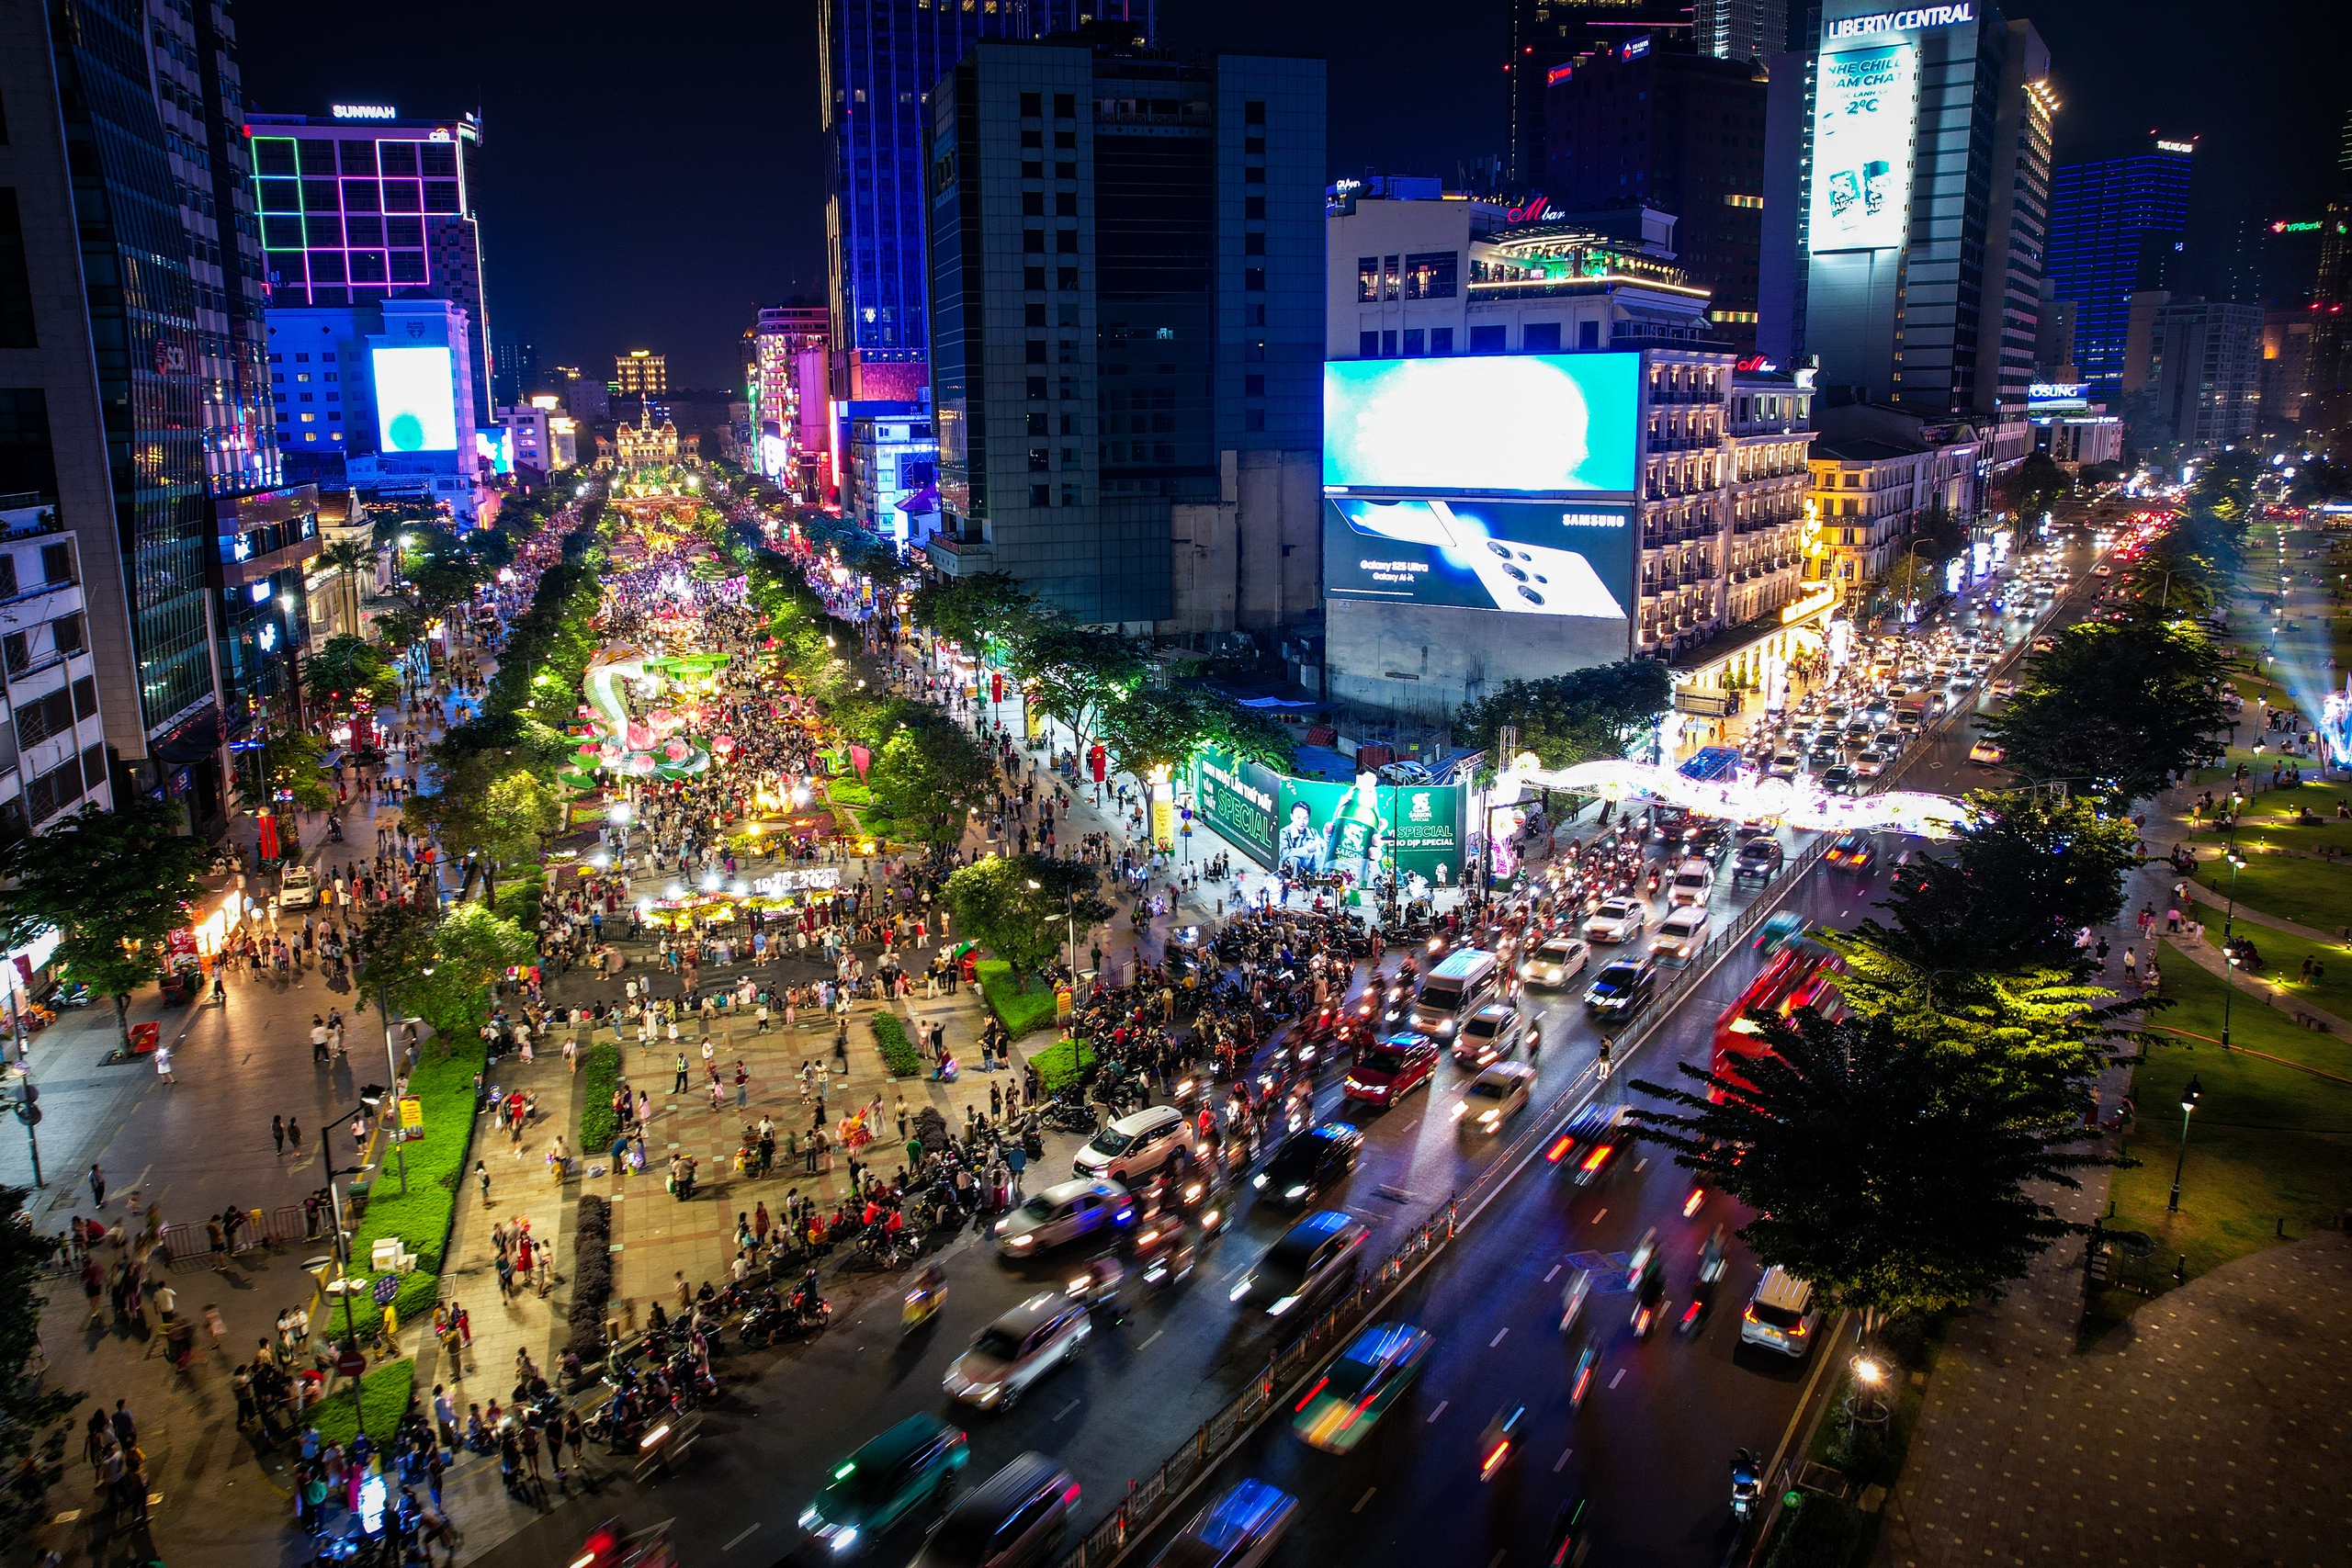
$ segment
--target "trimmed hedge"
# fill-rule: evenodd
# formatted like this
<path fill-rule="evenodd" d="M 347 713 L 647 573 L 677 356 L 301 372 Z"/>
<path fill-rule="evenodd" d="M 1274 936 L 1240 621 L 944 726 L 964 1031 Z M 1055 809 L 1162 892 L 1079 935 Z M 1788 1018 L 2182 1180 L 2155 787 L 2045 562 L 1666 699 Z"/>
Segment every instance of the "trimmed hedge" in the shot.
<path fill-rule="evenodd" d="M 902 1021 L 893 1011 L 882 1010 L 872 1015 L 872 1024 L 887 1071 L 894 1079 L 919 1077 L 922 1070 L 921 1054 L 908 1035 Z"/>
<path fill-rule="evenodd" d="M 1028 1064 L 1037 1071 L 1043 1090 L 1049 1095 L 1058 1093 L 1062 1089 L 1077 1082 L 1096 1061 L 1095 1054 L 1084 1041 L 1073 1039 L 1063 1039 L 1033 1055 Z"/>
<path fill-rule="evenodd" d="M 575 1213 L 572 1235 L 574 1254 L 571 1280 L 568 1348 L 584 1359 L 594 1359 L 604 1352 L 603 1324 L 614 1284 L 610 1244 L 610 1200 L 595 1194 L 582 1194 Z"/>
<path fill-rule="evenodd" d="M 1016 1039 L 1033 1031 L 1051 1025 L 1056 1018 L 1056 996 L 1053 988 L 1041 983 L 1024 991 L 1015 987 L 1011 964 L 1003 960 L 978 961 L 975 968 L 985 1000 L 1011 1036 Z"/>
<path fill-rule="evenodd" d="M 355 1276 L 362 1276 L 377 1238 L 397 1235 L 416 1258 L 416 1270 L 401 1279 L 393 1307 L 403 1325 L 429 1314 L 439 1294 L 439 1279 L 458 1190 L 464 1182 L 475 1120 L 473 1078 L 487 1058 L 482 1043 L 475 1038 L 452 1040 L 450 1055 L 424 1052 L 410 1080 L 410 1093 L 423 1100 L 424 1137 L 407 1142 L 374 1173 L 369 1200 L 349 1244 Z M 397 1169 L 404 1159 L 409 1191 L 402 1197 Z"/>
<path fill-rule="evenodd" d="M 306 1424 L 318 1429 L 322 1441 L 334 1441 L 348 1449 L 363 1422 L 368 1435 L 379 1447 L 388 1443 L 414 1398 L 414 1360 L 403 1359 L 372 1367 L 362 1376 L 356 1390 L 348 1381 L 302 1414 Z"/>
<path fill-rule="evenodd" d="M 600 1041 L 589 1044 L 582 1053 L 583 1096 L 578 1133 L 578 1154 L 584 1161 L 610 1150 L 616 1133 L 616 1118 L 612 1101 L 621 1077 L 622 1065 L 621 1051 L 616 1042 Z"/>

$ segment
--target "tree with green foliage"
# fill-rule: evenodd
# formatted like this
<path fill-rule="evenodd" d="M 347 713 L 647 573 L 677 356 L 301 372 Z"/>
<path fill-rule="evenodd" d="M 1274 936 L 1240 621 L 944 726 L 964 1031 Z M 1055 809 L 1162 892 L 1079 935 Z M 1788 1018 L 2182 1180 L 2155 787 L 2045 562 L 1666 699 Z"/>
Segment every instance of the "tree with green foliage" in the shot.
<path fill-rule="evenodd" d="M 306 700 L 318 711 L 333 711 L 344 708 L 363 715 L 395 697 L 400 684 L 382 651 L 361 637 L 345 632 L 330 637 L 321 649 L 303 663 L 300 673 Z"/>
<path fill-rule="evenodd" d="M 2030 525 L 2036 525 L 2074 491 L 2074 479 L 2046 451 L 2035 451 L 2010 474 L 2004 485 L 2005 498 L 2009 507 Z"/>
<path fill-rule="evenodd" d="M 912 621 L 998 663 L 1004 663 L 1050 614 L 1007 573 L 990 572 L 972 576 L 935 580 L 914 591 L 909 609 Z"/>
<path fill-rule="evenodd" d="M 951 848 L 960 841 L 968 809 L 981 801 L 993 775 L 993 765 L 967 731 L 925 709 L 901 719 L 875 750 L 866 780 L 875 796 L 901 826 L 902 835 L 938 848 Z M 902 829 L 912 824 L 916 831 L 906 835 Z"/>
<path fill-rule="evenodd" d="M 127 1006 L 130 990 L 159 973 L 159 957 L 153 951 L 141 957 L 133 949 L 158 948 L 167 932 L 188 924 L 190 906 L 209 893 L 201 879 L 211 860 L 209 845 L 178 830 L 182 816 L 176 808 L 133 792 L 112 813 L 87 807 L 36 837 L 22 839 L 0 852 L 0 945 L 20 949 L 52 929 L 58 935 L 60 963 L 66 975 L 115 999 L 119 1030 L 128 1043 Z"/>
<path fill-rule="evenodd" d="M 2000 1074 L 1961 1070 L 1942 1042 L 1906 1033 L 1886 1019 L 1827 1020 L 1808 1009 L 1789 1017 L 1756 1015 L 1765 1051 L 1742 1062 L 1746 1084 L 1685 1065 L 1680 1071 L 1699 1090 L 1635 1081 L 1634 1089 L 1666 1104 L 1632 1107 L 1640 1136 L 1674 1151 L 1676 1162 L 1757 1213 L 1739 1233 L 1766 1266 L 1779 1266 L 1811 1282 L 1833 1306 L 1860 1310 L 1869 1321 L 1954 1309 L 1996 1293 L 2054 1241 L 2082 1229 L 2061 1219 L 2035 1190 L 2044 1183 L 2075 1186 L 2073 1171 L 2113 1161 L 2066 1148 L 2086 1135 L 2080 1119 L 2052 1121 L 2039 1094 L 2008 1085 Z"/>
<path fill-rule="evenodd" d="M 483 796 L 479 814 L 482 840 L 480 846 L 497 863 L 506 865 L 535 863 L 544 858 L 548 840 L 563 830 L 565 803 L 541 778 L 528 769 L 519 768 L 495 780 Z"/>
<path fill-rule="evenodd" d="M 63 1478 L 67 1417 L 83 1396 L 51 1386 L 34 1366 L 49 1277 L 57 1240 L 36 1228 L 28 1190 L 0 1186 L 0 1539 L 28 1541 L 49 1515 L 42 1503 L 47 1490 Z"/>
<path fill-rule="evenodd" d="M 2229 721 L 2222 703 L 2228 662 L 2193 624 L 2140 618 L 2126 624 L 2081 623 L 2058 635 L 2051 650 L 2030 658 L 2021 687 L 2002 710 L 1978 722 L 1981 729 L 2006 749 L 2007 767 L 2021 779 L 2033 782 L 2064 781 L 2117 806 L 2154 795 L 2191 768 L 2221 758 Z"/>
<path fill-rule="evenodd" d="M 1097 896 L 1099 871 L 1090 863 L 1034 855 L 988 857 L 953 873 L 942 890 L 963 934 L 1011 964 L 1017 988 L 1025 991 L 1027 977 L 1053 958 L 1074 923 L 1080 932 L 1112 917 L 1115 910 Z"/>
<path fill-rule="evenodd" d="M 2301 506 L 2314 506 L 2352 497 L 2352 470 L 2324 455 L 2297 464 L 2292 479 L 2288 481 L 2287 497 L 2291 503 Z"/>
<path fill-rule="evenodd" d="M 494 987 L 508 969 L 533 962 L 536 951 L 534 941 L 514 924 L 478 903 L 443 909 L 435 902 L 411 902 L 383 906 L 369 919 L 356 976 L 358 1003 L 382 988 L 397 1016 L 418 1016 L 432 1025 L 447 1055 L 452 1041 L 471 1036 L 488 1017 Z"/>
<path fill-rule="evenodd" d="M 272 730 L 256 750 L 244 754 L 240 787 L 241 799 L 248 810 L 279 812 L 288 805 L 311 811 L 324 811 L 335 804 L 334 793 L 322 775 L 326 750 L 325 741 L 306 732 L 279 727 Z"/>
<path fill-rule="evenodd" d="M 2111 924 L 2122 909 L 2124 875 L 2143 863 L 2134 824 L 2098 797 L 2064 791 L 1978 792 L 1968 798 L 1973 816 L 1941 850 L 1917 852 L 1887 879 L 1886 921 L 1870 918 L 1856 931 L 1905 963 L 1934 976 L 1966 976 L 2028 965 L 2074 966 L 2079 960 L 2072 943 L 2077 931 Z"/>
<path fill-rule="evenodd" d="M 1201 687 L 1159 689 L 1145 687 L 1114 701 L 1102 711 L 1101 735 L 1114 770 L 1127 773 L 1143 784 L 1162 770 L 1171 775 L 1204 748 L 1254 758 L 1279 771 L 1287 769 L 1295 761 L 1296 742 L 1288 730 L 1222 694 Z"/>
<path fill-rule="evenodd" d="M 1142 649 L 1134 639 L 1114 632 L 1051 620 L 1041 623 L 1014 647 L 1011 658 L 1012 672 L 1033 704 L 1073 730 L 1080 751 L 1089 746 L 1105 711 L 1143 686 L 1149 669 Z"/>
<path fill-rule="evenodd" d="M 1518 750 L 1533 753 L 1543 768 L 1565 768 L 1585 761 L 1623 757 L 1658 720 L 1671 705 L 1671 672 L 1664 662 L 1653 660 L 1631 660 L 1577 670 L 1536 681 L 1511 681 L 1487 696 L 1464 706 L 1455 725 L 1465 744 L 1487 750 L 1489 773 L 1511 761 L 1498 755 L 1498 731 L 1507 725 L 1519 730 Z"/>

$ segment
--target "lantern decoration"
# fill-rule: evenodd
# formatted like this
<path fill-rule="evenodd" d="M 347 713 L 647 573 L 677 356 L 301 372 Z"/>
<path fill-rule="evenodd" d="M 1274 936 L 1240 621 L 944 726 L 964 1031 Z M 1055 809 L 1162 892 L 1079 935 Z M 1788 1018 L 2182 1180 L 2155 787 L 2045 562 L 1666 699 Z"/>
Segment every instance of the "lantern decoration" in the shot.
<path fill-rule="evenodd" d="M 690 753 L 690 749 L 684 740 L 673 737 L 666 742 L 662 749 L 663 756 L 671 762 L 683 762 Z"/>
<path fill-rule="evenodd" d="M 716 754 L 723 757 L 731 755 L 736 749 L 736 742 L 730 734 L 722 733 L 713 738 L 710 743 L 710 750 Z"/>

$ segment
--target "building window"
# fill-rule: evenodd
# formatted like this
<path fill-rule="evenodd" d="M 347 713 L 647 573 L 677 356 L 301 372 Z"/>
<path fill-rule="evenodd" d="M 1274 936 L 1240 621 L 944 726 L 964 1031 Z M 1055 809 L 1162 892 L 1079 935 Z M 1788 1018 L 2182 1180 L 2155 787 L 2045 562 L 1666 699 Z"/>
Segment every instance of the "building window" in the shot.
<path fill-rule="evenodd" d="M 1244 180 L 1246 185 L 1262 185 L 1266 183 L 1266 171 L 1262 166 L 1252 165 L 1246 168 L 1244 172 Z"/>
<path fill-rule="evenodd" d="M 1067 93 L 1057 93 L 1055 96 L 1055 114 L 1057 118 L 1068 119 L 1075 118 L 1075 95 Z"/>
<path fill-rule="evenodd" d="M 1266 427 L 1266 411 L 1262 409 L 1250 409 L 1245 411 L 1245 430 L 1251 432 L 1263 432 Z"/>
<path fill-rule="evenodd" d="M 1578 322 L 1577 346 L 1582 349 L 1593 349 L 1600 347 L 1600 321 L 1593 320 L 1587 320 Z"/>
<path fill-rule="evenodd" d="M 1557 322 L 1530 322 L 1522 326 L 1522 351 L 1531 353 L 1557 352 L 1561 346 L 1561 324 Z"/>
<path fill-rule="evenodd" d="M 1042 94 L 1035 92 L 1024 92 L 1020 95 L 1020 113 L 1025 117 L 1041 117 L 1043 112 L 1042 104 Z"/>
<path fill-rule="evenodd" d="M 1245 219 L 1261 220 L 1266 218 L 1266 198 L 1262 196 L 1246 196 L 1245 200 Z"/>
<path fill-rule="evenodd" d="M 1265 395 L 1266 388 L 1266 377 L 1262 374 L 1253 374 L 1245 376 L 1244 396 L 1261 397 Z M 1408 339 L 1418 338 L 1419 333 L 1408 333 Z"/>
<path fill-rule="evenodd" d="M 1379 298 L 1380 274 L 1378 256 L 1359 256 L 1358 302 L 1376 302 Z"/>
<path fill-rule="evenodd" d="M 1363 331 L 1359 333 L 1359 358 L 1379 358 L 1380 333 L 1376 331 Z"/>
<path fill-rule="evenodd" d="M 1408 357 L 1417 357 L 1424 355 L 1424 332 L 1420 329 L 1406 329 L 1403 333 L 1403 355 Z"/>
<path fill-rule="evenodd" d="M 1397 355 L 1398 348 L 1397 341 L 1398 337 L 1397 332 L 1394 330 L 1385 330 L 1381 334 L 1382 351 L 1381 357 L 1394 357 Z"/>
<path fill-rule="evenodd" d="M 1266 102 L 1261 100 L 1245 100 L 1245 124 L 1251 126 L 1262 126 L 1266 124 Z"/>
<path fill-rule="evenodd" d="M 1404 297 L 1408 299 L 1455 298 L 1458 259 L 1455 252 L 1409 254 L 1404 257 Z"/>
<path fill-rule="evenodd" d="M 1469 352 L 1473 354 L 1498 354 L 1506 352 L 1506 327 L 1501 324 L 1471 326 L 1469 330 Z"/>
<path fill-rule="evenodd" d="M 1267 269 L 1262 266 L 1244 268 L 1245 292 L 1263 292 L 1266 288 Z"/>
<path fill-rule="evenodd" d="M 1261 232 L 1250 232 L 1244 235 L 1244 254 L 1249 255 L 1261 256 L 1266 254 L 1266 236 Z"/>
<path fill-rule="evenodd" d="M 1453 351 L 1453 330 L 1450 327 L 1430 328 L 1430 353 L 1433 355 L 1450 355 Z"/>
<path fill-rule="evenodd" d="M 1051 506 L 1051 487 L 1049 483 L 1033 483 L 1029 488 L 1030 500 L 1029 504 L 1034 508 L 1046 508 Z"/>
<path fill-rule="evenodd" d="M 1061 504 L 1066 507 L 1076 507 L 1081 505 L 1081 486 L 1077 483 L 1064 483 L 1061 491 Z"/>

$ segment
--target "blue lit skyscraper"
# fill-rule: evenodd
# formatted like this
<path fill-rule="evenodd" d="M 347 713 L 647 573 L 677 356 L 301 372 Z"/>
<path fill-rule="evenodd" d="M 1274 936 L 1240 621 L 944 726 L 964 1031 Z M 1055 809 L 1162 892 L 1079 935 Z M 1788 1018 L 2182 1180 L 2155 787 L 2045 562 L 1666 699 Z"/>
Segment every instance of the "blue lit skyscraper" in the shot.
<path fill-rule="evenodd" d="M 2054 170 L 2047 271 L 2053 297 L 2075 304 L 2075 360 L 2096 397 L 2120 397 L 2132 294 L 2171 286 L 2186 229 L 2193 142 L 2157 137 L 2147 149 L 2126 156 L 2063 165 Z"/>
<path fill-rule="evenodd" d="M 1156 0 L 820 0 L 819 14 L 823 70 L 820 111 L 827 142 L 827 235 L 832 337 L 832 396 L 842 401 L 912 402 L 928 386 L 923 218 L 930 135 L 928 95 L 977 39 L 1037 38 L 1077 29 L 1082 17 L 1127 21 L 1146 42 L 1155 35 Z"/>

